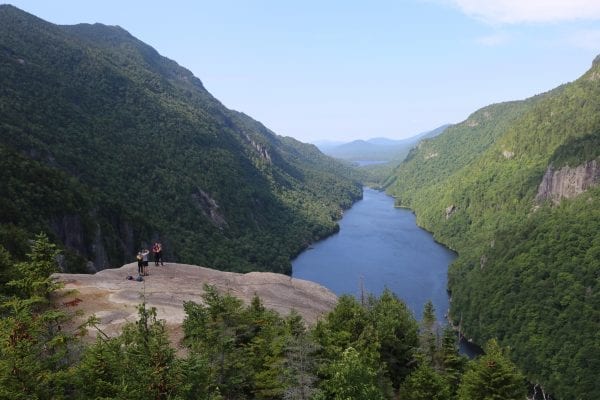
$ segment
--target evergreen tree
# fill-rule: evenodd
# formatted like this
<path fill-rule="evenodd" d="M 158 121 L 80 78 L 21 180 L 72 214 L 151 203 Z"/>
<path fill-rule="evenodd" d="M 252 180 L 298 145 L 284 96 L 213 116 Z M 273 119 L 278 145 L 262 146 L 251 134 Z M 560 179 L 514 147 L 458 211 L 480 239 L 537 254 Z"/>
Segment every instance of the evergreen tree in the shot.
<path fill-rule="evenodd" d="M 412 315 L 404 303 L 390 291 L 386 289 L 379 298 L 372 296 L 368 298 L 365 305 L 360 304 L 353 296 L 341 296 L 334 310 L 327 315 L 325 319 L 319 322 L 314 330 L 314 335 L 321 347 L 319 353 L 321 364 L 320 372 L 324 387 L 327 381 L 333 379 L 331 365 L 340 361 L 346 349 L 351 347 L 364 355 L 371 355 L 377 358 L 377 362 L 372 365 L 377 376 L 378 390 L 385 395 L 391 395 L 392 387 L 397 388 L 401 382 L 410 372 L 415 349 L 418 345 L 417 330 L 417 325 Z"/>
<path fill-rule="evenodd" d="M 330 361 L 340 358 L 345 349 L 355 344 L 355 343 L 364 330 L 368 322 L 366 308 L 360 305 L 354 296 L 343 295 L 338 298 L 338 302 L 333 310 L 327 314 L 323 320 L 319 320 L 313 330 L 313 334 L 320 347 L 319 353 L 322 360 Z"/>
<path fill-rule="evenodd" d="M 370 322 L 374 328 L 374 333 L 380 344 L 380 350 L 381 361 L 387 368 L 389 376 L 395 388 L 399 386 L 401 382 L 411 371 L 411 366 L 415 351 L 418 346 L 418 326 L 412 314 L 406 305 L 390 289 L 385 289 L 379 298 L 370 297 L 368 303 L 369 312 L 368 317 Z"/>
<path fill-rule="evenodd" d="M 125 325 L 120 336 L 112 338 L 100 333 L 96 343 L 87 349 L 77 369 L 79 391 L 81 399 L 94 398 L 161 399 L 172 398 L 190 391 L 192 382 L 186 382 L 182 361 L 177 358 L 174 350 L 170 345 L 164 320 L 157 320 L 155 308 L 148 309 L 143 302 L 138 309 L 138 321 Z M 187 377 L 192 376 L 197 378 L 198 374 L 188 373 Z M 93 319 L 90 324 L 94 324 Z"/>
<path fill-rule="evenodd" d="M 337 400 L 345 400 L 349 399 L 358 400 L 382 400 L 386 398 L 379 385 L 377 367 L 374 365 L 375 359 L 374 355 L 362 354 L 352 347 L 350 347 L 343 352 L 341 359 L 331 364 L 329 368 L 331 369 L 331 377 L 324 385 L 328 397 Z"/>
<path fill-rule="evenodd" d="M 311 339 L 309 335 L 303 333 L 298 335 L 289 335 L 285 350 L 285 368 L 288 382 L 284 397 L 285 400 L 308 400 L 319 391 L 314 384 L 317 382 L 316 369 L 316 361 L 315 354 L 318 348 L 317 344 Z"/>
<path fill-rule="evenodd" d="M 31 246 L 31 251 L 27 256 L 27 261 L 16 264 L 16 278 L 8 282 L 8 286 L 15 288 L 21 298 L 28 298 L 37 302 L 45 303 L 52 292 L 61 286 L 51 277 L 51 274 L 59 271 L 57 260 L 60 253 L 55 244 L 51 243 L 46 234 L 38 234 L 33 242 Z"/>
<path fill-rule="evenodd" d="M 525 379 L 506 355 L 505 355 L 495 339 L 489 340 L 484 348 L 486 354 L 471 362 L 466 372 L 458 389 L 458 400 L 523 400 L 526 396 L 526 390 Z"/>
<path fill-rule="evenodd" d="M 400 387 L 399 396 L 402 400 L 447 400 L 451 399 L 451 390 L 447 381 L 427 363 L 423 363 L 409 375 Z"/>
<path fill-rule="evenodd" d="M 452 393 L 455 394 L 468 361 L 466 357 L 460 355 L 457 336 L 455 331 L 448 325 L 444 330 L 439 351 L 439 357 L 441 360 L 443 374 L 448 382 Z"/>
<path fill-rule="evenodd" d="M 258 297 L 254 297 L 249 306 L 245 307 L 240 300 L 228 295 L 220 295 L 213 286 L 206 286 L 202 305 L 190 302 L 183 304 L 187 314 L 184 324 L 185 341 L 193 357 L 202 357 L 206 362 L 213 387 L 226 398 L 243 398 L 272 399 L 281 398 L 284 394 L 288 384 L 285 367 L 285 349 L 288 338 L 287 326 L 281 317 L 271 310 L 266 309 Z"/>
<path fill-rule="evenodd" d="M 254 296 L 250 304 L 244 312 L 247 328 L 251 333 L 251 338 L 245 349 L 244 355 L 247 366 L 252 372 L 249 383 L 254 399 L 281 399 L 286 389 L 285 364 L 285 346 L 288 339 L 288 335 L 285 323 L 274 311 L 266 309 L 258 297 Z"/>
<path fill-rule="evenodd" d="M 55 245 L 51 244 L 45 235 L 38 235 L 32 244 L 28 260 L 15 266 L 17 278 L 8 282 L 9 286 L 15 288 L 18 294 L 7 299 L 1 304 L 0 333 L 0 398 L 13 399 L 47 399 L 64 398 L 71 381 L 69 368 L 74 359 L 72 344 L 76 342 L 75 335 L 64 330 L 63 325 L 70 319 L 68 314 L 52 306 L 49 300 L 51 294 L 59 287 L 49 275 L 57 269 L 57 260 L 58 252 Z"/>
<path fill-rule="evenodd" d="M 430 299 L 424 306 L 422 319 L 420 324 L 419 341 L 420 349 L 424 357 L 424 362 L 439 370 L 439 361 L 437 355 L 438 340 L 437 329 L 437 322 L 435 314 L 435 309 Z"/>
<path fill-rule="evenodd" d="M 206 356 L 212 383 L 219 392 L 227 398 L 249 390 L 248 382 L 252 373 L 243 362 L 243 350 L 239 345 L 239 341 L 244 334 L 248 340 L 247 332 L 242 331 L 242 311 L 243 303 L 238 299 L 231 296 L 221 296 L 214 286 L 204 285 L 203 304 L 188 302 L 184 303 L 184 308 L 186 315 L 183 325 L 185 336 L 184 340 L 192 354 Z"/>

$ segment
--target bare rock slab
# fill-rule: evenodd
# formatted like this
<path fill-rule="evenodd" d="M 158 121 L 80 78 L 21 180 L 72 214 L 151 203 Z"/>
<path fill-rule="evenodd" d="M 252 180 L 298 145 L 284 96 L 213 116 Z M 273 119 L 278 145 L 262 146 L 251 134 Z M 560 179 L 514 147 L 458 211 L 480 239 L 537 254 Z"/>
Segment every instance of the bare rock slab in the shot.
<path fill-rule="evenodd" d="M 81 321 L 95 314 L 101 321 L 99 328 L 109 335 L 117 335 L 124 323 L 137 321 L 137 307 L 144 299 L 148 307 L 156 307 L 158 319 L 164 319 L 168 325 L 172 341 L 176 344 L 182 336 L 181 325 L 185 317 L 183 302 L 191 301 L 201 304 L 204 284 L 215 286 L 220 293 L 226 293 L 238 298 L 248 304 L 255 295 L 260 296 L 264 306 L 286 316 L 293 308 L 303 317 L 307 324 L 312 325 L 323 315 L 333 309 L 337 301 L 336 295 L 325 287 L 313 282 L 292 278 L 282 274 L 259 272 L 253 272 L 245 274 L 219 271 L 193 265 L 169 263 L 164 266 L 148 266 L 149 276 L 144 277 L 144 281 L 126 280 L 127 275 L 137 276 L 137 263 L 131 263 L 115 269 L 106 269 L 94 274 L 69 274 L 61 273 L 52 275 L 65 285 L 56 301 L 66 307 L 70 306 L 81 313 Z"/>

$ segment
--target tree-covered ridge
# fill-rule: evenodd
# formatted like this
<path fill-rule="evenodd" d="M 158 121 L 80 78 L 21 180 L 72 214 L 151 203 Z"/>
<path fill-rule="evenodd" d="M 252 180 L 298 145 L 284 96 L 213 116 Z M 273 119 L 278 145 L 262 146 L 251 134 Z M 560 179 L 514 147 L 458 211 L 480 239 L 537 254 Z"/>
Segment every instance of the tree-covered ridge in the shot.
<path fill-rule="evenodd" d="M 440 182 L 468 165 L 476 159 L 503 134 L 508 125 L 519 118 L 523 113 L 543 96 L 543 95 L 528 100 L 494 104 L 477 111 L 462 123 L 450 126 L 439 136 L 421 141 L 418 145 L 410 151 L 403 166 L 399 167 L 388 179 L 387 186 L 392 186 L 394 181 L 404 197 L 400 199 L 402 204 L 408 204 L 412 201 L 409 197 L 414 190 Z M 413 170 L 419 170 L 419 174 L 412 173 Z M 406 165 L 412 166 L 408 169 Z"/>
<path fill-rule="evenodd" d="M 13 399 L 258 399 L 339 399 L 484 400 L 488 399 L 519 400 L 526 396 L 525 380 L 496 341 L 490 341 L 486 347 L 487 354 L 472 362 L 459 355 L 456 334 L 449 328 L 440 333 L 431 302 L 426 306 L 420 327 L 404 303 L 389 291 L 360 303 L 354 297 L 344 296 L 333 310 L 313 327 L 307 327 L 301 317 L 294 312 L 284 317 L 266 308 L 257 296 L 249 304 L 209 286 L 205 287 L 202 304 L 191 302 L 183 304 L 186 314 L 183 340 L 176 344 L 180 352 L 170 343 L 165 321 L 157 319 L 157 310 L 140 303 L 137 320 L 126 323 L 120 336 L 110 337 L 98 328 L 98 318 L 92 315 L 82 328 L 74 328 L 70 322 L 75 304 L 58 296 L 56 283 L 47 275 L 58 268 L 56 247 L 43 235 L 35 238 L 26 262 L 15 264 L 15 277 L 8 285 L 15 290 L 0 303 L 0 398 Z M 96 341 L 90 345 L 81 339 L 87 329 L 96 333 Z"/>
<path fill-rule="evenodd" d="M 28 182 L 36 191 L 15 191 L 21 184 L 12 178 L 15 185 L 1 201 L 10 204 L 24 203 L 26 207 L 12 207 L 16 213 L 0 221 L 3 231 L 16 229 L 29 234 L 44 230 L 72 248 L 75 253 L 94 261 L 98 267 L 123 264 L 141 246 L 155 239 L 162 240 L 168 258 L 224 269 L 290 271 L 290 258 L 311 242 L 335 231 L 340 211 L 361 196 L 361 189 L 350 169 L 322 155 L 312 146 L 278 136 L 246 115 L 229 110 L 205 90 L 200 80 L 171 60 L 165 58 L 121 28 L 101 25 L 56 26 L 9 6 L 0 6 L 0 136 L 6 151 L 15 152 L 35 161 L 50 174 L 61 174 L 70 184 L 63 188 L 38 177 Z M 51 192 L 58 203 L 72 204 L 68 198 L 79 196 L 86 200 L 80 206 L 49 211 L 19 199 L 37 192 Z M 76 229 L 67 229 L 68 221 L 75 221 Z M 16 226 L 13 219 L 27 222 Z"/>
<path fill-rule="evenodd" d="M 515 359 L 529 377 L 560 398 L 600 398 L 600 387 L 596 380 L 599 353 L 600 303 L 598 298 L 600 262 L 596 247 L 600 240 L 600 193 L 596 187 L 569 201 L 564 198 L 558 206 L 548 202 L 540 203 L 535 199 L 544 174 L 549 168 L 576 167 L 599 159 L 600 121 L 600 98 L 599 65 L 595 64 L 581 78 L 547 93 L 521 102 L 508 103 L 487 107 L 488 112 L 501 107 L 510 112 L 498 115 L 491 126 L 466 121 L 418 148 L 398 170 L 389 191 L 397 197 L 397 202 L 416 211 L 418 223 L 432 231 L 437 239 L 458 251 L 459 256 L 449 270 L 449 287 L 452 293 L 452 317 L 468 336 L 481 343 L 493 337 L 512 347 Z M 485 115 L 484 108 L 473 115 Z"/>

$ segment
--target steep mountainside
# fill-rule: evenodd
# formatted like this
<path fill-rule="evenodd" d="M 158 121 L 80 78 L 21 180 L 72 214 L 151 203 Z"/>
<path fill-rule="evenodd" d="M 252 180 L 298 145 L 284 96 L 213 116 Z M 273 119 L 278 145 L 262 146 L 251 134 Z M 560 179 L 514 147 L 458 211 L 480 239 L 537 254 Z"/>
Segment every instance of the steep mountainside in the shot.
<path fill-rule="evenodd" d="M 513 349 L 512 355 L 531 380 L 540 384 L 559 399 L 585 399 L 600 398 L 600 384 L 597 379 L 600 363 L 600 196 L 598 165 L 600 158 L 600 64 L 597 59 L 590 70 L 578 80 L 528 100 L 494 105 L 479 110 L 462 123 L 452 127 L 436 139 L 424 141 L 414 149 L 388 182 L 388 191 L 397 198 L 397 204 L 415 209 L 419 224 L 434 232 L 436 238 L 459 252 L 459 256 L 449 271 L 449 287 L 452 293 L 452 318 L 467 336 L 480 343 L 494 336 Z"/>
<path fill-rule="evenodd" d="M 8 5 L 0 6 L 0 161 L 5 179 L 0 195 L 0 242 L 18 257 L 25 252 L 27 239 L 34 232 L 47 231 L 68 248 L 66 269 L 82 270 L 85 260 L 92 260 L 97 269 L 130 261 L 138 248 L 160 238 L 168 259 L 237 271 L 266 270 L 288 273 L 290 269 L 289 259 L 309 243 L 336 230 L 341 211 L 361 196 L 361 189 L 348 168 L 321 154 L 316 147 L 277 135 L 244 114 L 227 109 L 206 90 L 199 79 L 173 61 L 163 57 L 119 27 L 99 25 L 56 26 Z"/>

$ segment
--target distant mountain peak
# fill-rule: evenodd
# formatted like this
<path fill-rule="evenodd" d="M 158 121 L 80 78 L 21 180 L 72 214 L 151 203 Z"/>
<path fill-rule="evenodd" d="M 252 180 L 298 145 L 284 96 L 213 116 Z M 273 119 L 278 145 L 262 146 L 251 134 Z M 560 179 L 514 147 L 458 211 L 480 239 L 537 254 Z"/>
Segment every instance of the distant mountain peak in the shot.
<path fill-rule="evenodd" d="M 431 131 L 421 133 L 414 136 L 402 139 L 391 139 L 383 137 L 377 137 L 366 140 L 355 140 L 351 142 L 341 144 L 337 146 L 321 147 L 321 149 L 324 153 L 337 158 L 354 161 L 362 161 L 366 160 L 373 161 L 386 161 L 403 159 L 410 148 L 423 139 L 436 136 L 445 130 L 450 125 L 446 124 Z"/>

